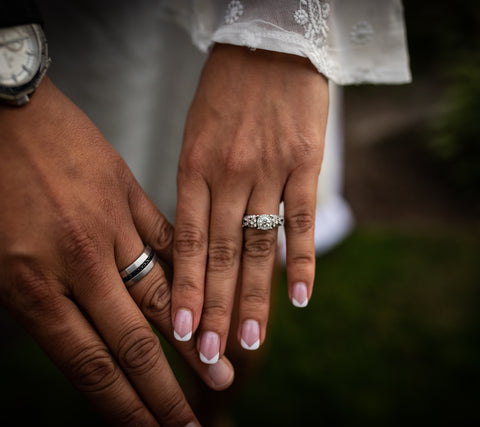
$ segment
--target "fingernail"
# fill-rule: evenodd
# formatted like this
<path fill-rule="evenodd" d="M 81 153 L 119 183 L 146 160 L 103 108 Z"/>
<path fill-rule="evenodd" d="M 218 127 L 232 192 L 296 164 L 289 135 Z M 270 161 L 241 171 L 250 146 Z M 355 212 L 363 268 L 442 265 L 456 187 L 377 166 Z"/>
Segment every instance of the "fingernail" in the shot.
<path fill-rule="evenodd" d="M 219 359 L 219 353 L 220 343 L 219 334 L 209 331 L 204 333 L 201 338 L 200 349 L 199 355 L 202 362 L 208 364 L 215 364 Z"/>
<path fill-rule="evenodd" d="M 259 325 L 256 320 L 247 320 L 242 324 L 241 340 L 241 344 L 244 349 L 251 350 L 255 350 L 259 348 L 260 344 L 260 336 Z"/>
<path fill-rule="evenodd" d="M 180 309 L 177 313 L 175 317 L 174 330 L 174 336 L 176 340 L 181 341 L 189 341 L 192 336 L 192 315 L 190 310 L 184 309 Z"/>
<path fill-rule="evenodd" d="M 189 422 L 185 427 L 199 427 L 201 426 L 197 423 L 193 421 Z"/>
<path fill-rule="evenodd" d="M 233 371 L 231 367 L 221 358 L 217 363 L 210 365 L 208 369 L 208 374 L 212 381 L 216 387 L 221 387 L 231 382 L 232 377 L 233 375 Z"/>
<path fill-rule="evenodd" d="M 296 283 L 293 287 L 292 296 L 292 304 L 296 307 L 306 307 L 308 303 L 308 292 L 306 284 L 302 282 L 298 282 L 300 283 Z"/>

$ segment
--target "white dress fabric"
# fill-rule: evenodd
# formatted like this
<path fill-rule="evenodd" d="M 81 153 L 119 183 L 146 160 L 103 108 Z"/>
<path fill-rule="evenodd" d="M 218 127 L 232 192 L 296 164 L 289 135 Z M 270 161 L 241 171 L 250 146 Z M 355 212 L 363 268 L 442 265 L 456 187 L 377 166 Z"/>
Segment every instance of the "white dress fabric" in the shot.
<path fill-rule="evenodd" d="M 408 55 L 402 5 L 400 0 L 212 0 L 164 0 L 164 9 L 191 34 L 193 43 L 204 52 L 215 42 L 246 46 L 308 57 L 318 70 L 332 81 L 340 85 L 367 83 L 406 83 L 411 79 L 408 61 Z"/>
<path fill-rule="evenodd" d="M 343 239 L 353 226 L 353 215 L 342 195 L 343 161 L 343 144 L 342 85 L 366 83 L 407 83 L 410 77 L 402 6 L 400 0 L 333 0 L 327 1 L 293 0 L 254 0 L 232 1 L 206 0 L 124 0 L 100 2 L 96 0 L 36 0 L 43 15 L 52 61 L 49 76 L 96 124 L 110 143 L 120 152 L 149 196 L 173 224 L 175 218 L 176 196 L 176 174 L 186 116 L 209 48 L 216 42 L 284 52 L 308 57 L 319 71 L 330 79 L 330 103 L 325 152 L 317 195 L 316 249 L 318 254 L 326 251 Z M 285 253 L 285 237 L 281 228 L 279 235 L 281 259 Z"/>

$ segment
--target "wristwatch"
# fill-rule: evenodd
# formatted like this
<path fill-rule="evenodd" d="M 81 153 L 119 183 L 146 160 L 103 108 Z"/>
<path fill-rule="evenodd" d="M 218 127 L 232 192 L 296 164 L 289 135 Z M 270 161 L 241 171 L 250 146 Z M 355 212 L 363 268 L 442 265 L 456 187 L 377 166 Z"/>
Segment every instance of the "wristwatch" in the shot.
<path fill-rule="evenodd" d="M 47 41 L 42 28 L 39 24 L 28 24 L 10 27 L 0 28 L 0 101 L 9 104 L 19 106 L 23 105 L 29 101 L 30 97 L 39 85 L 47 70 L 51 61 L 48 55 Z"/>

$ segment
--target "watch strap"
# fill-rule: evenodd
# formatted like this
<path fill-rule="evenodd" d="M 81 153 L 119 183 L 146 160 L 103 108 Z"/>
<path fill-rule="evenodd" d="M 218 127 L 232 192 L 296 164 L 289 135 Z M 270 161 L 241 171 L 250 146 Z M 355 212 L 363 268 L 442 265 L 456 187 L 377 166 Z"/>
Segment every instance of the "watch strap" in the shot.
<path fill-rule="evenodd" d="M 43 27 L 43 20 L 39 10 L 34 0 L 0 0 L 0 28 L 8 27 L 27 24 L 39 24 Z"/>

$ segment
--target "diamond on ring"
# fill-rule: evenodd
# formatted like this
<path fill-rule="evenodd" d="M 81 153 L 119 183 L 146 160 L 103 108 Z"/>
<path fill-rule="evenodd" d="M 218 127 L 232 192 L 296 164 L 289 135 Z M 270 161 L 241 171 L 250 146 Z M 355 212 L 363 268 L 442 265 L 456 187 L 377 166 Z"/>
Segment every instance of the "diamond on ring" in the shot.
<path fill-rule="evenodd" d="M 267 230 L 271 230 L 284 224 L 284 218 L 277 215 L 269 214 L 264 214 L 260 215 L 247 215 L 243 217 L 242 226 L 244 228 L 252 228 L 261 230 L 265 231 Z"/>

